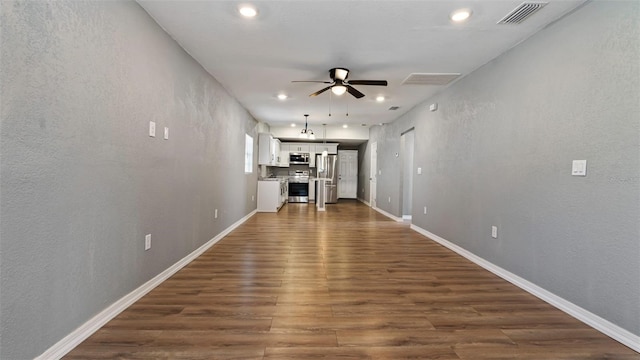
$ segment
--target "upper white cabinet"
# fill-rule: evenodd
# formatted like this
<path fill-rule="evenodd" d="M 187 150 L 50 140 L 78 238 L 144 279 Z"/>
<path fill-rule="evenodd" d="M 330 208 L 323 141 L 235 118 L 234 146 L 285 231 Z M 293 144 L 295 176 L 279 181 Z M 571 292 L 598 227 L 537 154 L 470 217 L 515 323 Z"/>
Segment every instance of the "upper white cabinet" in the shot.
<path fill-rule="evenodd" d="M 311 144 L 299 143 L 289 143 L 289 151 L 293 153 L 309 153 Z"/>
<path fill-rule="evenodd" d="M 338 144 L 332 143 L 321 143 L 323 144 L 318 143 L 320 144 L 315 144 L 315 152 L 318 153 L 322 153 L 323 151 L 327 151 L 329 155 L 330 154 L 337 154 L 338 152 Z"/>
<path fill-rule="evenodd" d="M 280 140 L 273 138 L 272 134 L 264 133 L 259 133 L 259 154 L 258 165 L 265 165 L 276 166 L 279 164 L 281 156 L 280 151 Z"/>
<path fill-rule="evenodd" d="M 289 155 L 292 153 L 309 153 L 310 157 L 310 167 L 315 167 L 315 155 L 321 153 L 326 150 L 330 154 L 337 154 L 338 143 L 280 143 L 280 140 L 275 138 L 270 134 L 266 133 L 259 133 L 259 164 L 264 165 L 284 167 L 289 167 Z"/>
<path fill-rule="evenodd" d="M 282 167 L 289 167 L 289 163 L 290 145 L 287 143 L 281 143 L 280 146 L 280 161 L 279 166 Z"/>

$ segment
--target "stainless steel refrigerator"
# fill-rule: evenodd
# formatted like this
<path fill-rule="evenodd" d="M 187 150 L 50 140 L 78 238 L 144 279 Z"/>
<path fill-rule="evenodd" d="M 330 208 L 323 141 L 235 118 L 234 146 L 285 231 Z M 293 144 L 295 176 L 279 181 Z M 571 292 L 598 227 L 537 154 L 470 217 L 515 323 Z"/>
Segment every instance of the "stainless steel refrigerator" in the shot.
<path fill-rule="evenodd" d="M 316 156 L 317 178 L 324 178 L 328 179 L 325 183 L 326 203 L 337 203 L 338 197 L 338 193 L 337 189 L 338 185 L 338 171 L 337 162 L 338 160 L 337 155 L 328 155 L 323 158 L 322 154 L 317 154 Z"/>

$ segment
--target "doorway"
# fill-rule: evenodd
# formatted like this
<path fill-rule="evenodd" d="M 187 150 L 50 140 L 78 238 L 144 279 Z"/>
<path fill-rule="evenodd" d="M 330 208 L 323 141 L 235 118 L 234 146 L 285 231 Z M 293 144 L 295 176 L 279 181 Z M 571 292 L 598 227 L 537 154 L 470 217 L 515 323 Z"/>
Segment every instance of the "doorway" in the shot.
<path fill-rule="evenodd" d="M 357 199 L 358 168 L 358 150 L 339 150 L 338 153 L 338 197 L 342 198 Z"/>
<path fill-rule="evenodd" d="M 401 137 L 402 171 L 401 170 L 402 186 L 402 217 L 404 221 L 411 221 L 412 217 L 412 201 L 413 179 L 414 148 L 415 136 L 414 127 L 402 133 Z"/>
<path fill-rule="evenodd" d="M 369 180 L 370 200 L 370 206 L 373 208 L 377 208 L 376 201 L 376 187 L 377 165 L 377 142 L 371 142 L 370 165 L 370 176 Z"/>

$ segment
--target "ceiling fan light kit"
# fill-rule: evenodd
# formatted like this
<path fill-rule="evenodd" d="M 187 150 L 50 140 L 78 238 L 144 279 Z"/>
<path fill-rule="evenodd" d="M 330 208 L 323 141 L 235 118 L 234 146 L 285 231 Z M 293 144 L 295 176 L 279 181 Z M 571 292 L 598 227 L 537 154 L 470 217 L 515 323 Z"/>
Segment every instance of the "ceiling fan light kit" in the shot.
<path fill-rule="evenodd" d="M 331 88 L 332 93 L 338 96 L 343 95 L 347 90 L 347 88 L 345 86 L 341 85 L 336 85 Z"/>

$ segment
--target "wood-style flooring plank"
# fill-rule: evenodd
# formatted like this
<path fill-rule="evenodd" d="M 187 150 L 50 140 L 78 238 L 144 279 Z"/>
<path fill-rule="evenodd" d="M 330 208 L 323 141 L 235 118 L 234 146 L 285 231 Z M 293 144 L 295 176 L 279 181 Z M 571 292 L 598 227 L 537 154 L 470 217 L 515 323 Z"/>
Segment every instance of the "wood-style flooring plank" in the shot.
<path fill-rule="evenodd" d="M 448 359 L 640 359 L 639 354 L 410 229 L 407 225 L 392 221 L 359 202 L 343 200 L 320 213 L 307 204 L 288 204 L 277 214 L 259 213 L 237 228 L 199 257 L 120 314 L 68 354 L 66 359 L 283 359 Z"/>

